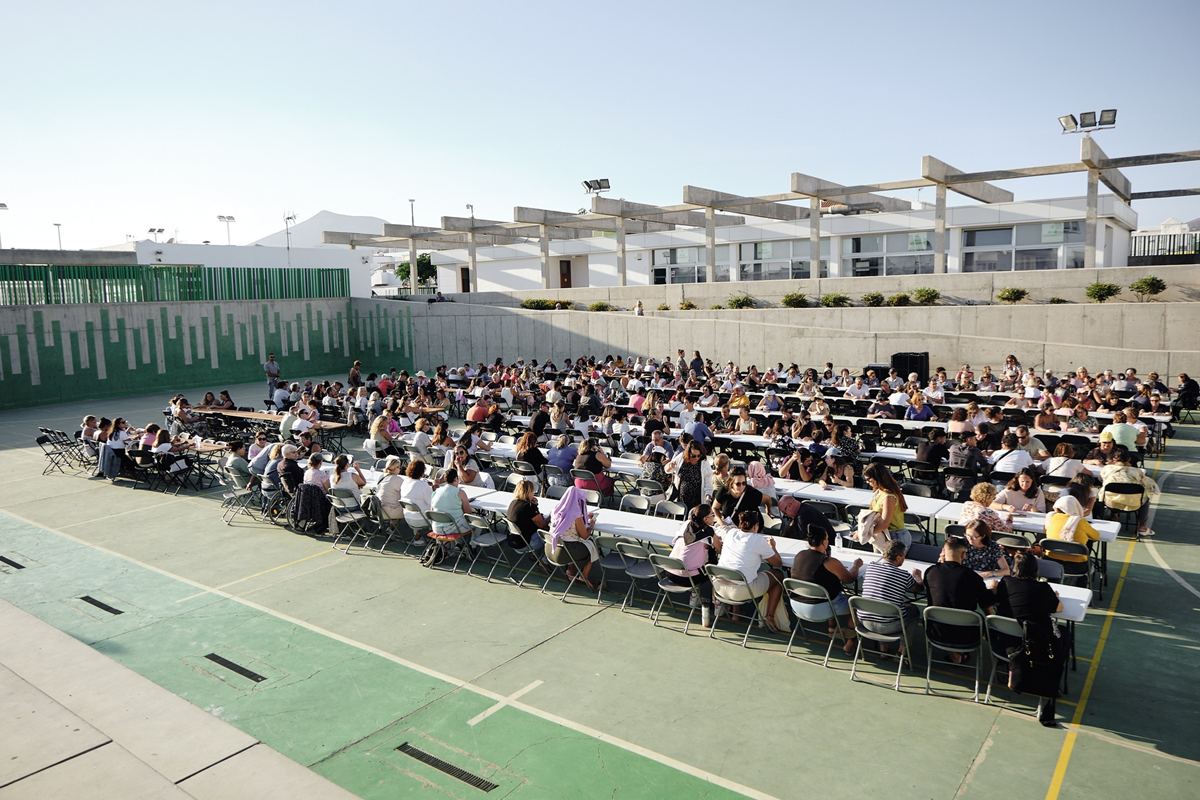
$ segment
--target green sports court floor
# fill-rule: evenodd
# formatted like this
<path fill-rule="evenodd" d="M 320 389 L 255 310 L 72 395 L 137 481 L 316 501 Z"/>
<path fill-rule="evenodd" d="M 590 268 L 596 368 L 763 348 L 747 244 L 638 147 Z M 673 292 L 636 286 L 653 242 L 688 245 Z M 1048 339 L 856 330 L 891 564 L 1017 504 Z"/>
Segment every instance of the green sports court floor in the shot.
<path fill-rule="evenodd" d="M 1200 488 L 1200 428 L 1185 426 L 1153 469 L 1167 491 L 1156 503 L 1153 542 L 1112 544 L 1106 597 L 1078 628 L 1079 663 L 1059 712 L 1067 727 L 1045 730 L 1031 718 L 1032 703 L 998 688 L 995 705 L 972 704 L 965 673 L 935 675 L 935 689 L 954 697 L 924 695 L 923 653 L 898 692 L 849 681 L 849 661 L 836 652 L 829 669 L 783 655 L 785 641 L 752 636 L 750 648 L 706 637 L 698 626 L 684 637 L 680 617 L 653 628 L 641 602 L 630 613 L 579 592 L 563 603 L 532 588 L 424 569 L 398 553 L 334 552 L 328 543 L 244 519 L 223 525 L 215 493 L 171 496 L 68 473 L 42 476 L 43 459 L 34 442 L 37 425 L 73 430 L 84 413 L 126 416 L 140 426 L 160 419 L 165 393 L 0 414 L 0 596 L 363 798 L 392 798 L 427 791 L 454 797 L 809 797 L 864 790 L 895 797 L 1131 797 L 1149 790 L 1162 797 L 1195 797 L 1199 790 L 1200 549 L 1194 543 Z M 405 742 L 497 786 L 486 793 L 396 749 Z M 890 663 L 867 665 L 866 677 L 887 681 Z M 797 655 L 824 654 L 824 644 L 799 642 Z M 79 599 L 85 594 L 123 613 L 115 615 Z M 256 386 L 230 387 L 237 398 Z"/>

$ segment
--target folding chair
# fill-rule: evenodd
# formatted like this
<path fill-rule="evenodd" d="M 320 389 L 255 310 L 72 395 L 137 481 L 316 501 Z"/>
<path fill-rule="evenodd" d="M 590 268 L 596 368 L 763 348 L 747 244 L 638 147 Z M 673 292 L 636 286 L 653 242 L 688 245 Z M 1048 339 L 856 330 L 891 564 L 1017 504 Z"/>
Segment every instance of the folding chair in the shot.
<path fill-rule="evenodd" d="M 832 600 L 825 588 L 817 584 L 791 578 L 784 578 L 783 585 L 790 605 L 797 619 L 797 623 L 791 634 L 785 655 L 790 657 L 796 633 L 803 630 L 805 639 L 808 640 L 808 631 L 804 625 L 805 621 L 816 623 L 833 621 L 835 632 L 831 634 L 829 643 L 822 665 L 827 667 L 834 643 L 839 636 L 844 642 L 848 642 L 848 638 L 833 608 Z M 815 602 L 805 602 L 807 599 Z"/>
<path fill-rule="evenodd" d="M 494 530 L 484 517 L 474 514 L 465 514 L 465 518 L 471 525 L 473 530 L 470 536 L 470 544 L 473 551 L 473 557 L 467 568 L 467 573 L 472 574 L 473 566 L 485 550 L 493 548 L 497 549 L 505 562 L 511 569 L 512 565 L 503 549 L 507 536 Z M 485 582 L 489 582 L 499 561 L 493 558 L 492 567 Z"/>
<path fill-rule="evenodd" d="M 531 542 L 523 547 L 514 549 L 514 553 L 519 557 L 530 556 L 533 563 L 526 569 L 524 574 L 518 584 L 518 588 L 523 587 L 524 580 L 528 578 L 534 567 L 542 558 Z M 504 520 L 508 527 L 510 535 L 515 536 L 524 540 L 524 534 L 516 525 L 513 521 L 506 518 L 505 516 Z M 519 564 L 510 562 L 510 567 L 507 579 L 511 580 L 513 573 Z M 489 582 L 491 575 L 489 572 Z"/>
<path fill-rule="evenodd" d="M 41 449 L 47 462 L 42 474 L 45 475 L 57 469 L 60 473 L 65 474 L 65 467 L 70 466 L 65 455 L 56 444 L 52 436 L 45 434 L 36 437 L 36 442 Z"/>
<path fill-rule="evenodd" d="M 1110 517 L 1119 523 L 1123 527 L 1129 522 L 1133 526 L 1135 539 L 1140 537 L 1140 532 L 1138 528 L 1138 515 L 1141 508 L 1147 501 L 1145 487 L 1139 483 L 1122 483 L 1114 482 L 1103 485 L 1102 494 L 1107 502 L 1109 494 L 1125 498 L 1125 504 L 1132 504 L 1132 498 L 1138 498 L 1137 506 L 1132 509 L 1120 509 L 1109 505 L 1105 502 L 1104 507 Z"/>
<path fill-rule="evenodd" d="M 368 544 L 371 537 L 365 525 L 370 519 L 359 503 L 354 502 L 354 495 L 347 489 L 331 489 L 327 497 L 332 507 L 334 519 L 338 527 L 338 534 L 331 546 L 335 550 L 339 541 L 349 532 L 350 537 L 345 548 L 342 552 L 347 555 L 349 550 L 360 535 L 364 536 L 364 547 Z"/>
<path fill-rule="evenodd" d="M 257 495 L 256 489 L 242 484 L 237 480 L 237 476 L 230 470 L 222 468 L 218 472 L 218 481 L 225 490 L 222 495 L 222 504 L 226 509 L 222 515 L 222 521 L 227 525 L 231 525 L 232 520 L 240 514 L 244 514 L 254 519 L 253 513 L 250 509 L 250 503 Z"/>
<path fill-rule="evenodd" d="M 656 576 L 655 568 L 648 561 L 650 553 L 643 545 L 626 541 L 618 541 L 615 545 L 618 553 L 625 561 L 624 571 L 630 582 L 621 605 L 623 613 L 631 601 L 635 590 L 640 594 L 637 584 L 638 580 L 654 580 Z"/>
<path fill-rule="evenodd" d="M 457 550 L 456 558 L 452 567 L 452 574 L 456 574 L 457 567 L 465 551 L 469 549 L 467 543 L 467 534 L 438 534 L 434 525 L 439 524 L 447 525 L 457 530 L 455 519 L 449 513 L 433 510 L 424 513 L 431 527 L 430 538 L 434 539 L 443 549 L 445 555 L 452 555 L 452 548 Z"/>
<path fill-rule="evenodd" d="M 895 682 L 892 688 L 899 692 L 900 678 L 906 659 L 912 669 L 911 652 L 901 610 L 896 604 L 885 601 L 855 596 L 849 598 L 849 605 L 855 620 L 855 630 L 858 640 L 850 674 L 851 681 L 879 684 L 856 677 L 857 664 L 864 647 L 864 640 L 868 639 L 882 645 L 903 645 L 903 653 L 897 655 L 898 665 Z M 863 627 L 860 615 L 862 612 L 883 617 L 893 617 L 901 620 L 900 632 L 896 634 L 880 634 Z M 887 658 L 893 655 L 880 652 Z"/>
<path fill-rule="evenodd" d="M 740 571 L 715 565 L 706 565 L 705 569 L 714 585 L 714 597 L 726 606 L 739 607 L 748 604 L 752 606 L 752 613 L 744 635 L 741 646 L 745 648 L 749 634 L 755 623 L 761 620 L 758 608 L 757 597 L 752 597 L 739 601 L 729 600 L 717 593 L 717 587 L 728 587 L 732 588 L 745 587 L 748 593 L 752 593 L 749 587 L 749 582 Z M 715 633 L 717 626 L 715 617 L 709 638 L 715 638 Z"/>
<path fill-rule="evenodd" d="M 401 519 L 391 519 L 384 514 L 380 497 L 373 493 L 363 493 L 362 498 L 362 508 L 373 525 L 375 533 L 379 535 L 387 534 L 384 542 L 378 552 L 383 553 L 388 545 L 398 532 Z M 405 554 L 407 554 L 408 547 L 406 543 Z M 364 546 L 370 546 L 368 541 Z"/>
<path fill-rule="evenodd" d="M 685 593 L 698 593 L 694 578 L 688 571 L 682 560 L 656 554 L 648 554 L 648 560 L 657 578 L 659 593 L 657 600 L 657 608 L 652 608 L 652 624 L 656 626 L 664 604 L 669 601 L 674 609 L 675 606 L 672 595 L 681 595 Z M 676 583 L 667 576 L 667 569 L 687 576 L 688 584 L 684 585 Z M 689 604 L 689 612 L 682 632 L 687 635 L 696 606 Z"/>
<path fill-rule="evenodd" d="M 195 471 L 197 462 L 183 453 L 163 453 L 154 456 L 154 462 L 157 468 L 157 472 L 162 484 L 162 490 L 165 494 L 169 486 L 174 486 L 173 496 L 177 496 L 180 489 L 187 485 L 189 479 Z M 222 471 L 222 467 L 216 467 L 215 473 L 218 480 Z M 175 469 L 176 465 L 181 463 L 185 465 L 182 469 Z"/>
<path fill-rule="evenodd" d="M 550 567 L 549 574 L 541 590 L 545 595 L 546 589 L 558 570 L 563 570 L 568 575 L 569 581 L 559 602 L 564 602 L 574 583 L 582 577 L 583 573 L 582 565 L 575 561 L 568 548 L 562 546 L 561 551 L 563 557 L 559 560 L 555 560 L 552 549 L 542 563 Z M 575 575 L 570 575 L 566 572 L 569 567 L 574 567 Z"/>
<path fill-rule="evenodd" d="M 975 678 L 973 702 L 978 702 L 978 695 L 981 667 L 984 630 L 984 621 L 976 611 L 934 606 L 926 606 L 923 613 L 925 629 L 927 669 L 925 687 L 925 694 L 933 694 L 931 687 L 931 677 L 932 667 L 935 662 L 933 655 L 934 650 L 965 655 L 975 653 Z M 948 630 L 974 631 L 974 638 L 970 641 L 958 643 L 942 638 Z M 936 663 L 952 666 L 962 666 L 952 661 L 936 661 Z M 935 633 L 941 625 L 941 633 Z"/>

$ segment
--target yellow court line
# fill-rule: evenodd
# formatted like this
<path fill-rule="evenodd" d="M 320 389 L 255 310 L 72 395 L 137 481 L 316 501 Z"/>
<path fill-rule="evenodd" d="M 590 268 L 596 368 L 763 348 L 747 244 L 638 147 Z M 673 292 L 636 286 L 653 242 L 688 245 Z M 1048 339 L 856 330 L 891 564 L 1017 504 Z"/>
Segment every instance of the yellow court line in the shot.
<path fill-rule="evenodd" d="M 1130 541 L 1120 575 L 1110 605 L 1105 612 L 1106 616 L 1089 671 L 1071 722 L 1073 727 L 1078 727 L 1081 723 L 1095 678 L 1098 672 L 1101 656 L 1115 616 L 1115 610 L 1131 563 L 1136 541 Z M 1075 730 L 1070 730 L 1065 738 L 1045 800 L 1056 800 L 1061 789 L 1065 774 L 1078 734 Z"/>
<path fill-rule="evenodd" d="M 220 590 L 244 581 L 318 557 L 334 552 L 333 547 L 328 550 L 324 550 L 299 559 L 246 576 L 208 590 L 203 591 L 175 601 L 179 603 L 207 594 L 215 590 Z"/>

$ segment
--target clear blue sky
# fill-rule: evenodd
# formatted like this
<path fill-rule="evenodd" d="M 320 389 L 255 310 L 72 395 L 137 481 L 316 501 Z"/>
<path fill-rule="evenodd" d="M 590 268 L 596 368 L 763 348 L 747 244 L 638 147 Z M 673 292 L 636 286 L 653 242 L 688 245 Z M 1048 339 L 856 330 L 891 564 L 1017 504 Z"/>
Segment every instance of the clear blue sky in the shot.
<path fill-rule="evenodd" d="M 0 238 L 4 247 L 56 247 L 54 222 L 60 222 L 67 250 L 118 243 L 153 226 L 191 242 L 226 239 L 218 214 L 234 214 L 233 241 L 244 243 L 280 229 L 287 211 L 303 219 L 321 210 L 408 221 L 408 198 L 417 198 L 417 224 L 434 224 L 474 203 L 476 217 L 510 219 L 513 205 L 575 210 L 587 203 L 580 179 L 610 177 L 616 197 L 655 204 L 678 203 L 684 183 L 751 195 L 787 191 L 790 172 L 801 171 L 846 184 L 918 177 L 921 156 L 929 153 L 967 171 L 1076 161 L 1079 137 L 1059 135 L 1058 114 L 1114 107 L 1120 112 L 1118 129 L 1096 135 L 1110 156 L 1200 148 L 1199 51 L 1195 41 L 1200 5 L 1194 0 L 1118 2 L 700 2 L 673 3 L 293 2 L 140 3 L 10 2 L 4 7 L 5 73 L 0 96 L 4 122 L 0 150 Z M 1136 191 L 1200 186 L 1200 163 L 1129 170 Z M 1082 174 L 1004 183 L 1023 199 L 1084 194 Z M 1200 198 L 1135 203 L 1143 225 L 1200 217 Z"/>

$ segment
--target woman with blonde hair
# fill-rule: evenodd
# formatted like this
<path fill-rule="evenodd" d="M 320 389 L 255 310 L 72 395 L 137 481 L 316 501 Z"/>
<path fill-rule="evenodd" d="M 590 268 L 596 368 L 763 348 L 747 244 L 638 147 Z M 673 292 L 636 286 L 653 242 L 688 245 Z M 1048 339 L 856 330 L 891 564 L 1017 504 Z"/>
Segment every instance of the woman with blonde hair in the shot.
<path fill-rule="evenodd" d="M 965 525 L 976 519 L 984 521 L 992 532 L 1000 532 L 1007 533 L 1013 531 L 1011 523 L 1013 514 L 1009 513 L 1002 517 L 991 507 L 997 496 L 997 491 L 994 485 L 989 482 L 979 482 L 971 489 L 970 498 L 964 505 L 959 517 L 958 524 Z"/>

